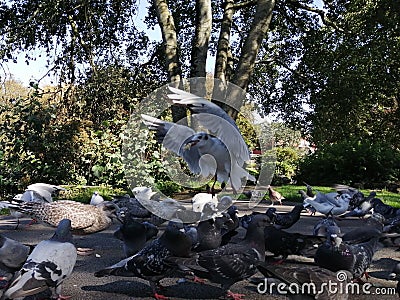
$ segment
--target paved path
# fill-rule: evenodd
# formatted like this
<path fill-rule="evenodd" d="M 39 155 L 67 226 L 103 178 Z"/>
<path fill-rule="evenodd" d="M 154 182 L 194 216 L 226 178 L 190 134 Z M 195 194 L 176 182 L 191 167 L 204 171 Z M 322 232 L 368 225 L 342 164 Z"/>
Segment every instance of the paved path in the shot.
<path fill-rule="evenodd" d="M 89 247 L 95 249 L 95 254 L 88 256 L 79 256 L 73 274 L 65 283 L 63 287 L 63 294 L 72 296 L 73 300 L 100 300 L 119 299 L 123 300 L 132 299 L 152 299 L 151 290 L 146 281 L 136 278 L 114 277 L 97 278 L 92 274 L 97 270 L 115 263 L 124 257 L 121 242 L 113 237 L 113 233 L 119 225 L 115 224 L 105 231 L 86 236 L 75 236 L 74 241 L 77 247 Z M 176 278 L 169 278 L 160 282 L 167 287 L 162 293 L 172 299 L 218 299 L 223 293 L 217 285 L 211 283 L 199 284 L 188 282 L 179 285 Z M 54 231 L 52 227 L 42 224 L 36 224 L 26 227 L 30 219 L 23 219 L 19 230 L 14 230 L 16 220 L 8 216 L 0 216 L 0 232 L 9 237 L 28 244 L 36 244 L 42 240 L 50 238 Z M 376 253 L 369 272 L 372 277 L 369 281 L 376 287 L 394 287 L 396 282 L 385 280 L 395 262 L 400 260 L 400 252 L 395 252 L 395 248 L 384 248 Z M 231 291 L 246 294 L 245 299 L 288 299 L 283 296 L 262 295 L 258 293 L 256 287 L 247 281 L 243 281 L 233 285 Z M 305 212 L 297 224 L 293 226 L 290 231 L 310 234 L 315 223 L 321 216 L 310 216 Z M 357 219 L 339 221 L 340 226 L 346 230 L 362 225 L 362 221 Z M 377 294 L 373 295 L 351 295 L 349 299 L 378 299 Z M 246 202 L 237 202 L 242 215 L 250 211 Z M 278 212 L 290 211 L 292 207 L 289 205 L 277 206 Z M 397 296 L 379 295 L 379 299 L 398 299 Z M 296 262 L 299 258 L 295 256 L 290 256 L 287 265 Z M 256 210 L 264 211 L 267 204 L 261 204 Z M 261 274 L 256 274 L 255 277 L 261 277 Z"/>

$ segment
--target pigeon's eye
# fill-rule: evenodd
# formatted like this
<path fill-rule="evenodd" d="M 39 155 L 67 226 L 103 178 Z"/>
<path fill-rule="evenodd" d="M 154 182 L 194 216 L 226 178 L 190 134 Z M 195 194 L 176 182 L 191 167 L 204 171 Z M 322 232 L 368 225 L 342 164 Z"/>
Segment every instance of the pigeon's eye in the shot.
<path fill-rule="evenodd" d="M 207 140 L 208 140 L 208 136 L 205 136 L 204 139 Z"/>

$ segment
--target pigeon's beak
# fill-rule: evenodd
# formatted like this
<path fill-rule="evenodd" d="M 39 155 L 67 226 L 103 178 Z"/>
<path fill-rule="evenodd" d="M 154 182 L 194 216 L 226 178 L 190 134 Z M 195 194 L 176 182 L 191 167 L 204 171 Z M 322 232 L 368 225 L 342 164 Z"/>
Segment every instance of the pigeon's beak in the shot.
<path fill-rule="evenodd" d="M 197 144 L 200 140 L 199 139 L 196 139 L 188 141 L 184 147 L 184 149 L 187 149 L 185 150 L 189 149 Z"/>

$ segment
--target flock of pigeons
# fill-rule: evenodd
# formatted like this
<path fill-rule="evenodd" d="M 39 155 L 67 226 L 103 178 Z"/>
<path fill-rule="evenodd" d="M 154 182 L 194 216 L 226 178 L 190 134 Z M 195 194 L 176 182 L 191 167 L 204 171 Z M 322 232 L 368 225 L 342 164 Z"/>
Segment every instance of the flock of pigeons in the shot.
<path fill-rule="evenodd" d="M 24 193 L 9 201 L 0 201 L 0 207 L 6 207 L 17 220 L 17 229 L 20 217 L 29 216 L 35 221 L 41 221 L 57 228 L 52 238 L 41 242 L 32 248 L 0 234 L 0 268 L 7 273 L 1 279 L 6 282 L 1 299 L 19 299 L 51 289 L 53 298 L 61 300 L 70 298 L 61 294 L 62 282 L 72 274 L 78 254 L 90 255 L 94 249 L 74 247 L 72 235 L 88 235 L 104 230 L 117 220 L 122 224 L 113 235 L 122 241 L 126 258 L 94 273 L 95 277 L 114 276 L 138 277 L 147 280 L 156 299 L 167 299 L 160 292 L 160 279 L 171 277 L 202 282 L 204 278 L 220 285 L 227 297 L 239 300 L 245 295 L 233 293 L 230 289 L 234 283 L 247 279 L 260 272 L 266 277 L 285 284 L 314 282 L 322 287 L 327 280 L 337 281 L 336 271 L 348 272 L 348 280 L 359 281 L 366 273 L 375 253 L 391 238 L 399 233 L 400 223 L 400 210 L 385 204 L 372 193 L 366 197 L 357 190 L 345 187 L 334 193 L 314 193 L 308 184 L 306 191 L 300 192 L 304 203 L 295 205 L 289 213 L 278 213 L 276 207 L 269 207 L 265 212 L 241 213 L 228 193 L 221 197 L 215 193 L 214 186 L 217 180 L 226 193 L 228 186 L 234 195 L 239 192 L 246 180 L 256 181 L 245 169 L 245 163 L 250 160 L 249 151 L 235 122 L 218 106 L 207 100 L 175 88 L 169 88 L 172 93 L 168 96 L 174 105 L 183 105 L 191 111 L 191 123 L 199 126 L 208 132 L 161 120 L 149 115 L 141 115 L 143 123 L 154 132 L 158 142 L 184 160 L 192 172 L 206 178 L 213 176 L 214 182 L 208 193 L 200 193 L 194 196 L 190 205 L 159 195 L 146 187 L 137 187 L 132 190 L 133 196 L 115 196 L 112 201 L 105 201 L 99 193 L 94 193 L 89 204 L 65 200 L 53 201 L 52 197 L 64 189 L 58 186 L 42 183 L 31 184 Z M 301 219 L 301 212 L 306 209 L 312 214 L 319 213 L 325 217 L 317 219 L 313 232 L 308 235 L 286 231 Z M 336 220 L 349 217 L 363 217 L 364 226 L 343 233 Z M 282 264 L 290 254 L 315 258 L 312 265 L 293 268 Z M 268 192 L 270 199 L 281 204 L 284 197 L 269 187 Z M 325 287 L 322 298 L 320 294 L 312 295 L 321 299 L 340 299 Z M 390 279 L 400 280 L 400 264 L 396 264 Z M 281 259 L 272 263 L 265 253 L 270 253 Z M 341 299 L 348 299 L 345 293 Z"/>
<path fill-rule="evenodd" d="M 349 188 L 333 193 L 313 193 L 309 185 L 307 191 L 301 191 L 304 202 L 294 205 L 292 210 L 286 213 L 278 213 L 275 206 L 267 207 L 266 211 L 242 215 L 231 200 L 228 208 L 222 212 L 216 209 L 221 199 L 210 194 L 200 193 L 194 196 L 190 207 L 204 216 L 194 223 L 183 223 L 178 216 L 189 209 L 181 203 L 169 198 L 163 199 L 149 188 L 139 187 L 134 189 L 135 196 L 115 196 L 112 201 L 106 201 L 95 191 L 89 205 L 65 200 L 52 201 L 51 197 L 41 196 L 48 191 L 52 194 L 59 192 L 61 187 L 44 184 L 34 184 L 25 193 L 36 195 L 32 198 L 17 197 L 10 201 L 2 201 L 2 205 L 18 213 L 16 217 L 27 215 L 36 220 L 57 227 L 53 237 L 34 246 L 27 246 L 0 234 L 0 268 L 8 274 L 1 279 L 6 281 L 1 299 L 19 299 L 42 292 L 50 288 L 55 299 L 69 299 L 60 293 L 63 281 L 72 274 L 78 254 L 89 255 L 94 252 L 86 248 L 86 253 L 75 248 L 71 234 L 91 234 L 108 228 L 114 219 L 122 222 L 114 236 L 123 242 L 125 259 L 94 273 L 95 277 L 112 276 L 138 277 L 149 281 L 155 299 L 167 299 L 159 291 L 161 278 L 171 277 L 202 282 L 206 279 L 219 284 L 228 298 L 241 299 L 245 295 L 233 293 L 230 288 L 234 283 L 250 278 L 253 283 L 260 284 L 253 276 L 259 271 L 266 277 L 286 284 L 312 282 L 320 286 L 328 280 L 337 281 L 336 272 L 344 270 L 352 282 L 362 282 L 361 277 L 366 276 L 375 252 L 388 245 L 393 247 L 393 237 L 398 237 L 400 232 L 400 210 L 385 204 L 373 192 L 367 197 L 357 190 Z M 319 213 L 323 216 L 316 219 L 313 232 L 308 235 L 286 231 L 301 219 L 301 213 L 306 209 L 312 214 Z M 294 268 L 283 263 L 289 255 L 313 257 L 315 263 Z M 343 233 L 338 220 L 349 217 L 361 217 L 364 225 Z M 400 262 L 387 279 L 400 280 Z M 327 289 L 323 291 L 324 299 L 337 298 Z M 162 217 L 154 214 L 159 209 L 166 212 Z M 272 262 L 267 253 L 272 253 L 274 258 Z M 342 295 L 341 299 L 347 299 L 347 295 Z"/>

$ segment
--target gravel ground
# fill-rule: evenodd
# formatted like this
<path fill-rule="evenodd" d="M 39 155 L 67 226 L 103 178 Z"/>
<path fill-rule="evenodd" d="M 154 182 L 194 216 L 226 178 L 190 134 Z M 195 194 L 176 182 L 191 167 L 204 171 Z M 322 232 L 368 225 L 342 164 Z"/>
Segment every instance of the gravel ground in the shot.
<path fill-rule="evenodd" d="M 109 229 L 91 235 L 74 237 L 74 242 L 77 247 L 89 247 L 95 249 L 94 255 L 86 256 L 79 256 L 72 274 L 65 282 L 63 286 L 63 294 L 72 296 L 72 299 L 93 300 L 119 299 L 123 300 L 132 299 L 152 299 L 150 287 L 146 281 L 136 278 L 110 276 L 103 278 L 95 278 L 94 272 L 117 262 L 124 257 L 121 242 L 113 237 L 113 233 L 119 225 L 114 223 Z M 397 247 L 386 247 L 376 252 L 372 265 L 369 270 L 370 279 L 367 281 L 374 286 L 369 290 L 372 294 L 350 295 L 348 299 L 398 299 L 398 295 L 381 295 L 384 293 L 388 294 L 393 292 L 391 288 L 395 287 L 396 282 L 385 280 L 396 262 L 400 260 L 400 252 L 396 252 Z M 211 283 L 201 284 L 189 282 L 177 283 L 177 278 L 168 278 L 161 281 L 165 288 L 162 293 L 171 299 L 218 299 L 223 294 L 218 285 Z M 14 230 L 16 220 L 9 216 L 0 216 L 0 232 L 6 236 L 27 244 L 36 244 L 42 240 L 50 238 L 54 232 L 54 228 L 41 224 L 35 224 L 28 227 L 29 219 L 23 219 L 19 230 Z M 247 281 L 242 281 L 232 286 L 231 290 L 236 293 L 246 294 L 245 299 L 289 299 L 281 295 L 258 294 L 256 286 Z M 304 213 L 299 221 L 289 231 L 310 234 L 315 223 L 321 216 L 310 216 Z M 338 222 L 344 232 L 362 224 L 362 220 L 354 219 L 348 219 Z M 283 264 L 292 265 L 303 263 L 312 263 L 311 259 L 305 259 L 295 256 L 289 256 L 289 260 Z M 236 202 L 242 214 L 248 213 L 246 202 Z M 291 209 L 290 205 L 277 205 L 278 212 L 285 212 Z M 256 209 L 263 211 L 266 204 L 262 204 Z M 262 277 L 261 273 L 257 273 L 254 277 Z"/>

